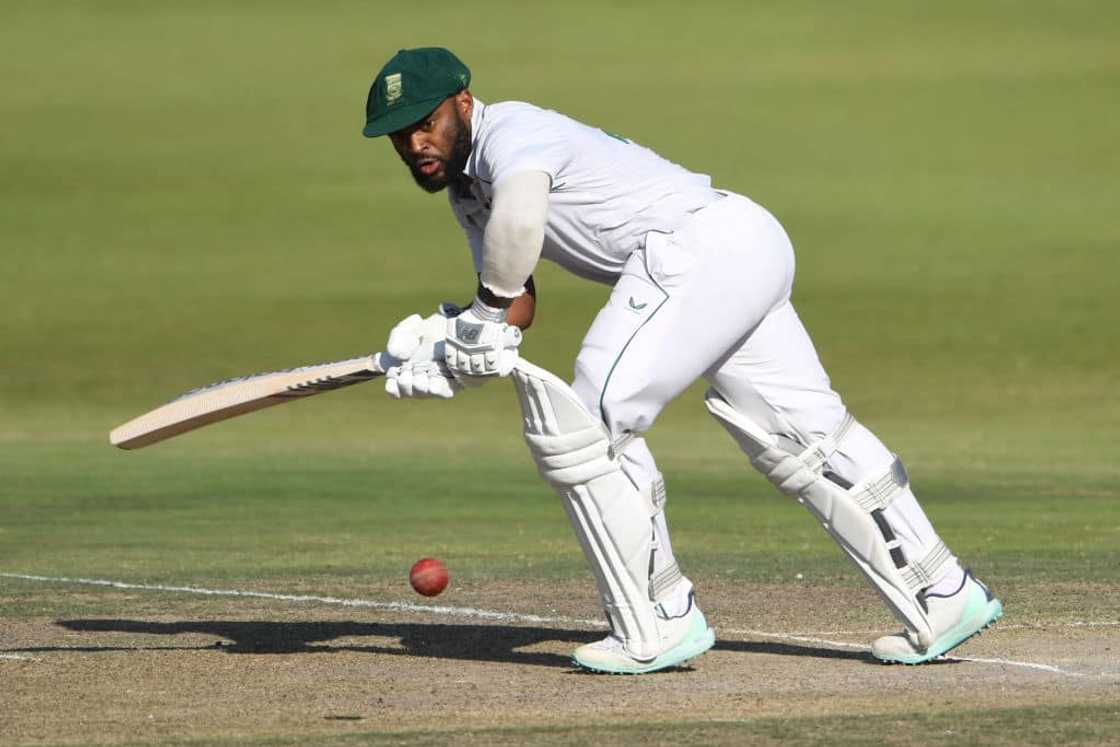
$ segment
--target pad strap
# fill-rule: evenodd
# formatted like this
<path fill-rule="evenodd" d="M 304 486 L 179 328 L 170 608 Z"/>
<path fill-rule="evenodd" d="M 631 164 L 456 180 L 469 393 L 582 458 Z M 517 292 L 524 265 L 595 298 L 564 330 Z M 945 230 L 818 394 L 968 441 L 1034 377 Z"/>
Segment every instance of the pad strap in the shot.
<path fill-rule="evenodd" d="M 663 477 L 659 477 L 651 483 L 648 489 L 650 502 L 653 509 L 654 514 L 661 512 L 664 508 L 667 500 L 667 493 L 665 483 Z"/>
<path fill-rule="evenodd" d="M 807 468 L 819 473 L 829 459 L 836 451 L 840 443 L 855 422 L 854 417 L 849 413 L 834 432 L 810 445 L 798 455 Z"/>
<path fill-rule="evenodd" d="M 651 575 L 649 594 L 651 601 L 657 602 L 663 600 L 676 586 L 684 578 L 675 559 L 671 564 Z M 667 501 L 667 495 L 664 479 L 660 476 L 652 482 L 644 493 L 648 499 L 651 511 L 651 517 L 656 523 L 656 517 L 663 512 Z M 654 531 L 655 554 L 658 543 L 657 533 Z"/>
<path fill-rule="evenodd" d="M 952 554 L 943 541 L 939 540 L 924 559 L 917 561 L 911 561 L 902 571 L 903 577 L 910 589 L 916 593 L 930 586 L 942 576 L 945 566 L 952 558 Z"/>
<path fill-rule="evenodd" d="M 650 580 L 650 586 L 649 593 L 651 601 L 659 601 L 669 592 L 674 589 L 679 582 L 683 580 L 683 575 L 680 570 L 678 564 L 674 561 L 671 565 L 666 567 L 656 574 Z"/>
<path fill-rule="evenodd" d="M 609 454 L 612 459 L 619 459 L 629 444 L 639 437 L 633 431 L 625 431 L 610 444 Z"/>
<path fill-rule="evenodd" d="M 861 488 L 852 491 L 853 498 L 868 512 L 885 509 L 908 484 L 908 477 L 901 460 L 896 457 L 889 470 L 883 475 Z"/>

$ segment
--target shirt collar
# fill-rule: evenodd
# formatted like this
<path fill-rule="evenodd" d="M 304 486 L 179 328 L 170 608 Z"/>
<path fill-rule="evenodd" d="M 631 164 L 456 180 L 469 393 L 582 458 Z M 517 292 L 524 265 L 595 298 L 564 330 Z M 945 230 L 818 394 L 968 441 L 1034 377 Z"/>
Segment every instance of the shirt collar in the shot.
<path fill-rule="evenodd" d="M 477 171 L 476 164 L 476 160 L 478 152 L 478 145 L 481 138 L 481 131 L 485 122 L 485 114 L 486 106 L 480 99 L 472 96 L 473 100 L 473 107 L 471 121 L 471 154 L 467 161 L 463 171 L 464 175 L 472 179 L 476 176 Z"/>

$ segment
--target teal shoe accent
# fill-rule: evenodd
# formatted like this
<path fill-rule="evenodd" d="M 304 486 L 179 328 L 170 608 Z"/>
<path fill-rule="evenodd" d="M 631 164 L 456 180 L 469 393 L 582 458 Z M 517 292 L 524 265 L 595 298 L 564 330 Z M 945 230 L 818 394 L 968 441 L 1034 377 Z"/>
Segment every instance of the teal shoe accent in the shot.
<path fill-rule="evenodd" d="M 620 657 L 614 662 L 597 661 L 593 662 L 581 660 L 577 652 L 573 657 L 573 662 L 576 666 L 589 671 L 612 674 L 642 674 L 679 666 L 705 652 L 715 644 L 714 630 L 708 625 L 703 614 L 697 614 L 683 642 L 648 662 Z"/>
<path fill-rule="evenodd" d="M 970 590 L 970 599 L 959 622 L 936 639 L 925 652 L 921 653 L 897 655 L 889 659 L 879 659 L 885 663 L 900 663 L 910 665 L 925 663 L 943 655 L 984 631 L 1002 617 L 1003 612 L 1002 605 L 999 599 L 989 597 L 982 588 L 978 585 Z"/>

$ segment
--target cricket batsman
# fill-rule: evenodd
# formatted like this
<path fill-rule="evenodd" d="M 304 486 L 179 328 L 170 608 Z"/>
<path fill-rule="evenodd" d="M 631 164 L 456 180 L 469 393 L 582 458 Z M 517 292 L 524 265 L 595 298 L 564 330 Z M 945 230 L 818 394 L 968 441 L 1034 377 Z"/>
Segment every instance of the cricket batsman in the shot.
<path fill-rule="evenodd" d="M 483 103 L 470 92 L 471 72 L 453 53 L 440 47 L 401 50 L 378 73 L 367 96 L 365 136 L 387 136 L 419 186 L 430 194 L 446 190 L 452 211 L 465 233 L 478 275 L 477 296 L 466 310 L 445 304 L 431 317 L 410 316 L 393 328 L 386 350 L 402 362 L 387 373 L 386 389 L 393 398 L 447 397 L 496 377 L 512 377 L 522 406 L 525 439 L 542 475 L 558 492 L 594 574 L 611 629 L 609 636 L 574 651 L 577 665 L 597 672 L 637 674 L 677 666 L 712 647 L 714 636 L 674 556 L 666 516 L 666 486 L 643 436 L 666 405 L 701 376 L 710 384 L 704 404 L 760 471 L 781 491 L 806 506 L 863 573 L 905 629 L 874 641 L 872 655 L 885 662 L 922 664 L 951 650 L 1001 617 L 1002 605 L 958 560 L 937 534 L 912 491 L 902 461 L 850 414 L 831 383 L 791 302 L 795 258 L 791 243 L 779 222 L 761 206 L 622 137 L 523 102 Z M 518 358 L 518 346 L 535 313 L 534 268 L 542 258 L 613 290 L 582 341 L 572 385 Z"/>

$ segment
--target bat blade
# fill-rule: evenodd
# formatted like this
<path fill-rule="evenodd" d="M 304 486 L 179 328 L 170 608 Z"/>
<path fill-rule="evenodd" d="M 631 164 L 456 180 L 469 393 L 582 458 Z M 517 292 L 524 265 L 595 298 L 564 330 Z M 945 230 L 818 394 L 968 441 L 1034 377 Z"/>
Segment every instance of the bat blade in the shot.
<path fill-rule="evenodd" d="M 141 448 L 208 425 L 258 410 L 375 379 L 383 375 L 382 353 L 368 356 L 219 381 L 187 392 L 179 397 L 116 428 L 110 434 L 110 445 L 129 450 Z"/>

